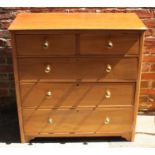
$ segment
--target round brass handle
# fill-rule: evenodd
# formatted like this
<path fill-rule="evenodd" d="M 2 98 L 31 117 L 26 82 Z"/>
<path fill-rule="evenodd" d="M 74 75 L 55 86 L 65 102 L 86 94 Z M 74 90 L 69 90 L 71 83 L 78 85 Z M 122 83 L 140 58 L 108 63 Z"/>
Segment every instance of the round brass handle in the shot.
<path fill-rule="evenodd" d="M 50 91 L 49 91 L 45 94 L 48 96 L 52 96 L 52 92 Z"/>
<path fill-rule="evenodd" d="M 106 117 L 104 123 L 106 125 L 108 125 L 110 122 L 110 118 L 108 117 Z"/>
<path fill-rule="evenodd" d="M 113 47 L 113 45 L 112 41 L 109 41 L 107 45 L 107 49 L 108 47 L 109 49 Z"/>
<path fill-rule="evenodd" d="M 106 99 L 111 98 L 111 94 L 110 90 L 107 90 L 105 94 L 105 98 L 108 98 Z"/>
<path fill-rule="evenodd" d="M 106 71 L 107 72 L 111 72 L 112 68 L 113 67 L 109 64 L 107 64 Z"/>
<path fill-rule="evenodd" d="M 46 49 L 50 46 L 49 45 L 48 41 L 45 41 L 43 45 L 43 48 Z"/>
<path fill-rule="evenodd" d="M 45 73 L 49 73 L 51 70 L 51 66 L 49 65 L 47 65 L 45 69 Z"/>
<path fill-rule="evenodd" d="M 48 124 L 52 124 L 53 123 L 53 119 L 52 118 L 48 118 Z"/>

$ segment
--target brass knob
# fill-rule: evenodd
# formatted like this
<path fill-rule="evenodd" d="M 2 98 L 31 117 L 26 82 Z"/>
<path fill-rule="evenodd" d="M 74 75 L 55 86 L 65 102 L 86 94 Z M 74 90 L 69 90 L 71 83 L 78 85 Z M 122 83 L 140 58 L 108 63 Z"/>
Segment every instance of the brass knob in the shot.
<path fill-rule="evenodd" d="M 106 68 L 106 72 L 111 72 L 112 68 L 110 64 L 107 64 Z"/>
<path fill-rule="evenodd" d="M 50 91 L 49 91 L 45 94 L 48 96 L 52 96 L 52 92 Z"/>
<path fill-rule="evenodd" d="M 48 118 L 48 124 L 52 124 L 53 123 L 53 119 L 52 118 Z"/>
<path fill-rule="evenodd" d="M 46 49 L 50 46 L 49 45 L 48 41 L 45 41 L 43 45 L 43 48 Z"/>
<path fill-rule="evenodd" d="M 108 47 L 109 49 L 113 47 L 113 45 L 112 41 L 109 41 L 107 45 L 107 49 Z"/>
<path fill-rule="evenodd" d="M 51 70 L 51 66 L 49 65 L 47 65 L 45 69 L 45 73 L 49 73 Z"/>
<path fill-rule="evenodd" d="M 107 90 L 105 94 L 105 98 L 107 98 L 107 99 L 111 97 L 111 93 L 110 90 Z"/>
<path fill-rule="evenodd" d="M 110 118 L 108 117 L 106 117 L 104 123 L 106 125 L 108 125 L 110 122 Z"/>

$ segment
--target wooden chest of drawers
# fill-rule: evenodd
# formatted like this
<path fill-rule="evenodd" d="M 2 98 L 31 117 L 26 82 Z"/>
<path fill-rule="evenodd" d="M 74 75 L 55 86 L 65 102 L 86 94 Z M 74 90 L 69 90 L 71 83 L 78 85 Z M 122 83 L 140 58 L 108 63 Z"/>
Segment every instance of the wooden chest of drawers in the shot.
<path fill-rule="evenodd" d="M 116 14 L 92 13 L 71 13 L 67 14 L 59 13 L 24 13 L 18 15 L 9 28 L 11 32 L 12 37 L 14 70 L 16 89 L 18 113 L 21 137 L 21 142 L 26 142 L 35 137 L 76 137 L 80 136 L 84 137 L 93 136 L 121 136 L 130 141 L 134 139 L 135 126 L 138 107 L 138 99 L 139 93 L 143 38 L 146 27 L 142 23 L 135 14 L 124 14 L 120 13 Z"/>

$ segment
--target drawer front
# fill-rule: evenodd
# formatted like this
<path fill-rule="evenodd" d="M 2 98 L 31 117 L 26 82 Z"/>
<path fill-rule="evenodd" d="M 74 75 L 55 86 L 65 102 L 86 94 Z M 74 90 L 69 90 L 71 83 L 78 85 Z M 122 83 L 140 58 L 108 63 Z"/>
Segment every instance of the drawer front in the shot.
<path fill-rule="evenodd" d="M 135 84 L 136 83 L 22 83 L 20 86 L 21 91 L 22 105 L 23 107 L 40 108 L 75 108 L 79 107 L 84 108 L 88 108 L 118 106 L 132 106 L 134 102 Z"/>
<path fill-rule="evenodd" d="M 90 111 L 91 110 L 72 110 L 60 109 L 56 110 L 44 109 L 37 109 L 39 110 L 31 109 L 23 109 L 24 130 L 26 134 L 35 134 L 33 133 L 40 134 L 46 133 L 51 134 L 63 134 L 61 133 L 70 134 L 78 134 L 83 133 L 87 134 L 87 133 L 91 134 L 100 133 L 117 133 L 131 131 L 132 124 L 133 120 L 132 115 L 133 111 L 129 108 L 117 108 L 109 109 L 111 108 L 107 108 L 103 109 L 98 109 Z"/>
<path fill-rule="evenodd" d="M 124 54 L 122 55 L 129 54 L 139 54 L 139 36 L 138 34 L 130 33 L 114 32 L 111 34 L 106 34 L 102 32 L 97 32 L 99 33 L 84 33 L 80 35 L 80 53 L 83 54 L 92 54 L 96 55 L 109 54 Z"/>
<path fill-rule="evenodd" d="M 137 77 L 137 68 L 138 64 L 137 62 L 137 58 L 35 58 L 20 58 L 22 59 L 18 59 L 19 67 L 19 72 L 20 80 L 23 81 L 48 81 L 46 80 L 55 81 L 87 81 L 98 82 L 106 80 L 135 80 Z"/>
<path fill-rule="evenodd" d="M 36 34 L 31 35 L 31 34 L 29 35 L 16 35 L 17 49 L 17 55 L 44 55 L 42 56 L 49 55 L 73 55 L 75 52 L 75 35 L 71 34 L 60 34 L 42 35 Z"/>

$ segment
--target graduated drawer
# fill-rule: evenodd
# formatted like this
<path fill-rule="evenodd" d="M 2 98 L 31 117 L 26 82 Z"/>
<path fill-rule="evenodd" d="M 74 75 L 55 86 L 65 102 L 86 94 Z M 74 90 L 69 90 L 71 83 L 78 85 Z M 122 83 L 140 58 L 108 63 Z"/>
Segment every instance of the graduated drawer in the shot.
<path fill-rule="evenodd" d="M 120 54 L 124 54 L 122 55 L 129 54 L 139 54 L 139 34 L 137 33 L 122 32 L 118 31 L 118 32 L 115 31 L 107 33 L 98 31 L 98 32 L 91 33 L 93 32 L 84 33 L 80 34 L 80 53 L 83 54 L 92 54 L 96 55 L 109 54 L 116 54 L 114 55 Z"/>
<path fill-rule="evenodd" d="M 58 109 L 54 110 L 48 109 L 23 109 L 23 120 L 24 130 L 25 134 L 61 134 L 71 134 L 75 135 L 82 134 L 86 134 L 107 133 L 119 133 L 124 132 L 131 131 L 132 127 L 133 117 L 133 110 L 130 108 L 103 108 L 105 109 L 85 110 L 77 110 Z"/>
<path fill-rule="evenodd" d="M 49 55 L 73 55 L 75 52 L 75 35 L 71 34 L 48 34 L 50 35 L 44 34 L 46 35 L 40 34 L 27 34 L 22 35 L 16 35 L 17 54 L 18 55 L 40 55 L 38 56 L 44 55 L 42 56 Z"/>
<path fill-rule="evenodd" d="M 135 95 L 134 97 L 135 89 L 135 83 L 81 83 L 50 83 L 46 82 L 48 83 L 23 83 L 20 85 L 21 93 L 21 102 L 23 107 L 27 107 L 36 108 L 36 107 L 43 108 L 75 108 L 79 107 L 86 108 L 105 107 L 112 106 L 110 107 L 116 106 L 114 107 L 127 106 L 133 106 Z"/>
<path fill-rule="evenodd" d="M 107 80 L 135 80 L 137 77 L 137 67 L 138 65 L 137 58 L 20 58 L 19 60 L 18 58 L 19 69 L 19 73 L 20 81 L 84 81 L 82 82 L 87 81 L 97 82 Z"/>

